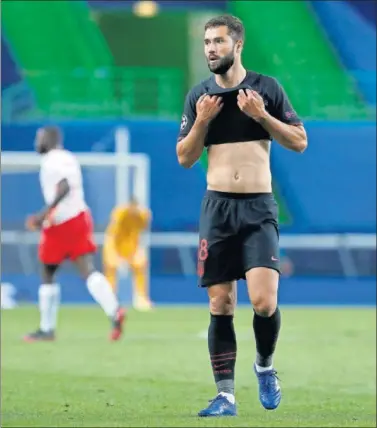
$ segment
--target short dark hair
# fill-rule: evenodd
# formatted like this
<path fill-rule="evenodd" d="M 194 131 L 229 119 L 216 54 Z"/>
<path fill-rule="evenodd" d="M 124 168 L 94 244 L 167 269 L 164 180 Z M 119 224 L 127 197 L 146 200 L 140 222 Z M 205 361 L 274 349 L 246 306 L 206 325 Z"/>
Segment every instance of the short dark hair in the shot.
<path fill-rule="evenodd" d="M 60 128 L 56 126 L 45 126 L 41 129 L 44 131 L 44 140 L 49 144 L 52 146 L 57 146 L 61 144 L 63 138 L 62 133 Z"/>
<path fill-rule="evenodd" d="M 222 15 L 211 19 L 206 23 L 204 27 L 205 31 L 210 28 L 214 28 L 222 26 L 227 26 L 229 34 L 234 40 L 244 40 L 245 36 L 245 31 L 244 26 L 241 20 L 235 16 L 229 15 Z"/>

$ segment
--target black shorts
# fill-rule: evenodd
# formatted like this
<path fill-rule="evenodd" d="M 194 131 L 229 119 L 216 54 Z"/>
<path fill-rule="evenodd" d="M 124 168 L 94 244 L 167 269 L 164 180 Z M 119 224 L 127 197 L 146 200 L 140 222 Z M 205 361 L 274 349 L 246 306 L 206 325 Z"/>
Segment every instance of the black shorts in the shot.
<path fill-rule="evenodd" d="M 278 211 L 277 204 L 272 193 L 255 193 L 249 194 L 229 193 L 213 191 L 207 191 L 202 203 L 199 229 L 198 272 L 201 288 L 221 283 L 245 278 L 245 274 L 249 269 L 257 267 L 265 267 L 280 271 L 279 262 L 279 246 Z"/>

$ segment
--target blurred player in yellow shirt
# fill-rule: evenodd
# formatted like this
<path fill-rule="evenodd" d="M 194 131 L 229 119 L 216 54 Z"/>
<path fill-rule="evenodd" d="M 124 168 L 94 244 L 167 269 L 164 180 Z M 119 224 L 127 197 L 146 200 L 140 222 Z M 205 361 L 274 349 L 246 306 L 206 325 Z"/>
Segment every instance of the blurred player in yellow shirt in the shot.
<path fill-rule="evenodd" d="M 149 296 L 148 271 L 148 262 L 146 253 L 140 244 L 140 236 L 147 228 L 151 219 L 151 212 L 147 209 L 140 206 L 134 196 L 128 204 L 115 207 L 111 214 L 111 219 L 105 233 L 105 239 L 103 249 L 103 265 L 104 273 L 116 293 L 117 289 L 117 272 L 123 263 L 127 263 L 132 272 L 135 286 L 133 300 L 133 304 L 136 309 L 143 310 L 149 310 L 152 306 Z"/>

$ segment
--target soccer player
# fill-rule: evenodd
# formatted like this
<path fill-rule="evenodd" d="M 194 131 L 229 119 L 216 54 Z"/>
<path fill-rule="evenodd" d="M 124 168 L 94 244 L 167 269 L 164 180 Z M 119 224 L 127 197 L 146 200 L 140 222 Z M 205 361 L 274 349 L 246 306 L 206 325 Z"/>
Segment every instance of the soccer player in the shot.
<path fill-rule="evenodd" d="M 68 258 L 72 261 L 85 281 L 90 294 L 101 307 L 112 322 L 112 330 L 110 336 L 111 340 L 118 340 L 121 335 L 125 312 L 120 306 L 111 286 L 103 274 L 96 270 L 93 264 L 92 255 L 97 249 L 93 239 L 93 228 L 91 215 L 84 198 L 81 168 L 77 159 L 72 153 L 64 149 L 60 130 L 56 127 L 47 127 L 37 130 L 35 146 L 38 153 L 42 155 L 40 171 L 40 182 L 46 206 L 41 212 L 28 217 L 25 225 L 31 230 L 41 229 L 41 237 L 39 247 L 39 258 L 42 264 L 42 277 L 43 283 L 39 289 L 40 329 L 24 337 L 25 341 L 54 340 L 56 327 L 60 293 L 60 288 L 55 279 L 55 275 L 60 265 Z"/>
<path fill-rule="evenodd" d="M 135 290 L 133 300 L 133 304 L 136 309 L 143 310 L 149 310 L 152 306 L 148 293 L 147 272 L 148 267 L 147 256 L 144 249 L 140 244 L 140 236 L 145 231 L 149 224 L 151 217 L 150 211 L 140 205 L 135 197 L 132 197 L 129 204 L 122 206 L 115 207 L 111 214 L 110 222 L 105 233 L 105 240 L 103 248 L 103 259 L 104 273 L 115 292 L 117 291 L 117 270 L 121 267 L 123 263 L 127 263 L 131 269 L 134 278 Z"/>
<path fill-rule="evenodd" d="M 208 344 L 211 363 L 218 394 L 205 409 L 199 412 L 199 416 L 232 416 L 237 414 L 234 390 L 234 378 L 237 349 L 233 319 L 236 302 L 236 280 L 246 278 L 249 297 L 254 309 L 253 326 L 256 344 L 256 358 L 254 369 L 259 385 L 259 399 L 264 409 L 277 409 L 281 399 L 281 391 L 273 364 L 273 358 L 281 323 L 277 300 L 279 276 L 279 235 L 277 219 L 277 205 L 273 197 L 269 156 L 272 138 L 287 149 L 300 153 L 307 148 L 306 131 L 277 79 L 243 68 L 241 55 L 244 44 L 244 28 L 242 22 L 236 17 L 226 15 L 211 19 L 204 27 L 204 51 L 212 76 L 191 89 L 187 95 L 176 149 L 179 165 L 189 169 L 201 156 L 204 148 L 208 150 L 207 190 L 202 203 L 199 227 L 198 272 L 201 287 L 206 287 L 209 295 L 210 321 L 208 336 Z"/>

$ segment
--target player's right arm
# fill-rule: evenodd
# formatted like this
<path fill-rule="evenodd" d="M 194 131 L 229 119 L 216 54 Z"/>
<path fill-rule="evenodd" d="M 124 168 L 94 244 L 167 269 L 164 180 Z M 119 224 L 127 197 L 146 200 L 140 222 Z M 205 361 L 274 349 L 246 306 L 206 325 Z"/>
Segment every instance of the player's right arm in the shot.
<path fill-rule="evenodd" d="M 41 170 L 42 184 L 46 185 L 46 181 L 50 185 L 55 186 L 56 191 L 53 198 L 39 213 L 28 216 L 26 220 L 26 227 L 30 230 L 40 229 L 44 221 L 52 215 L 55 209 L 59 204 L 70 192 L 70 188 L 69 181 L 61 164 L 51 164 L 51 162 L 46 162 L 42 164 Z"/>
<path fill-rule="evenodd" d="M 176 149 L 179 164 L 186 168 L 192 167 L 200 157 L 203 151 L 205 139 L 210 121 L 218 114 L 222 107 L 222 101 L 221 97 L 211 96 L 204 94 L 197 99 L 194 94 L 194 91 L 190 91 L 186 98 L 179 136 Z"/>
<path fill-rule="evenodd" d="M 54 200 L 46 207 L 46 211 L 49 212 L 56 208 L 59 203 L 67 196 L 70 191 L 70 186 L 67 178 L 62 178 L 56 185 L 56 194 Z"/>

